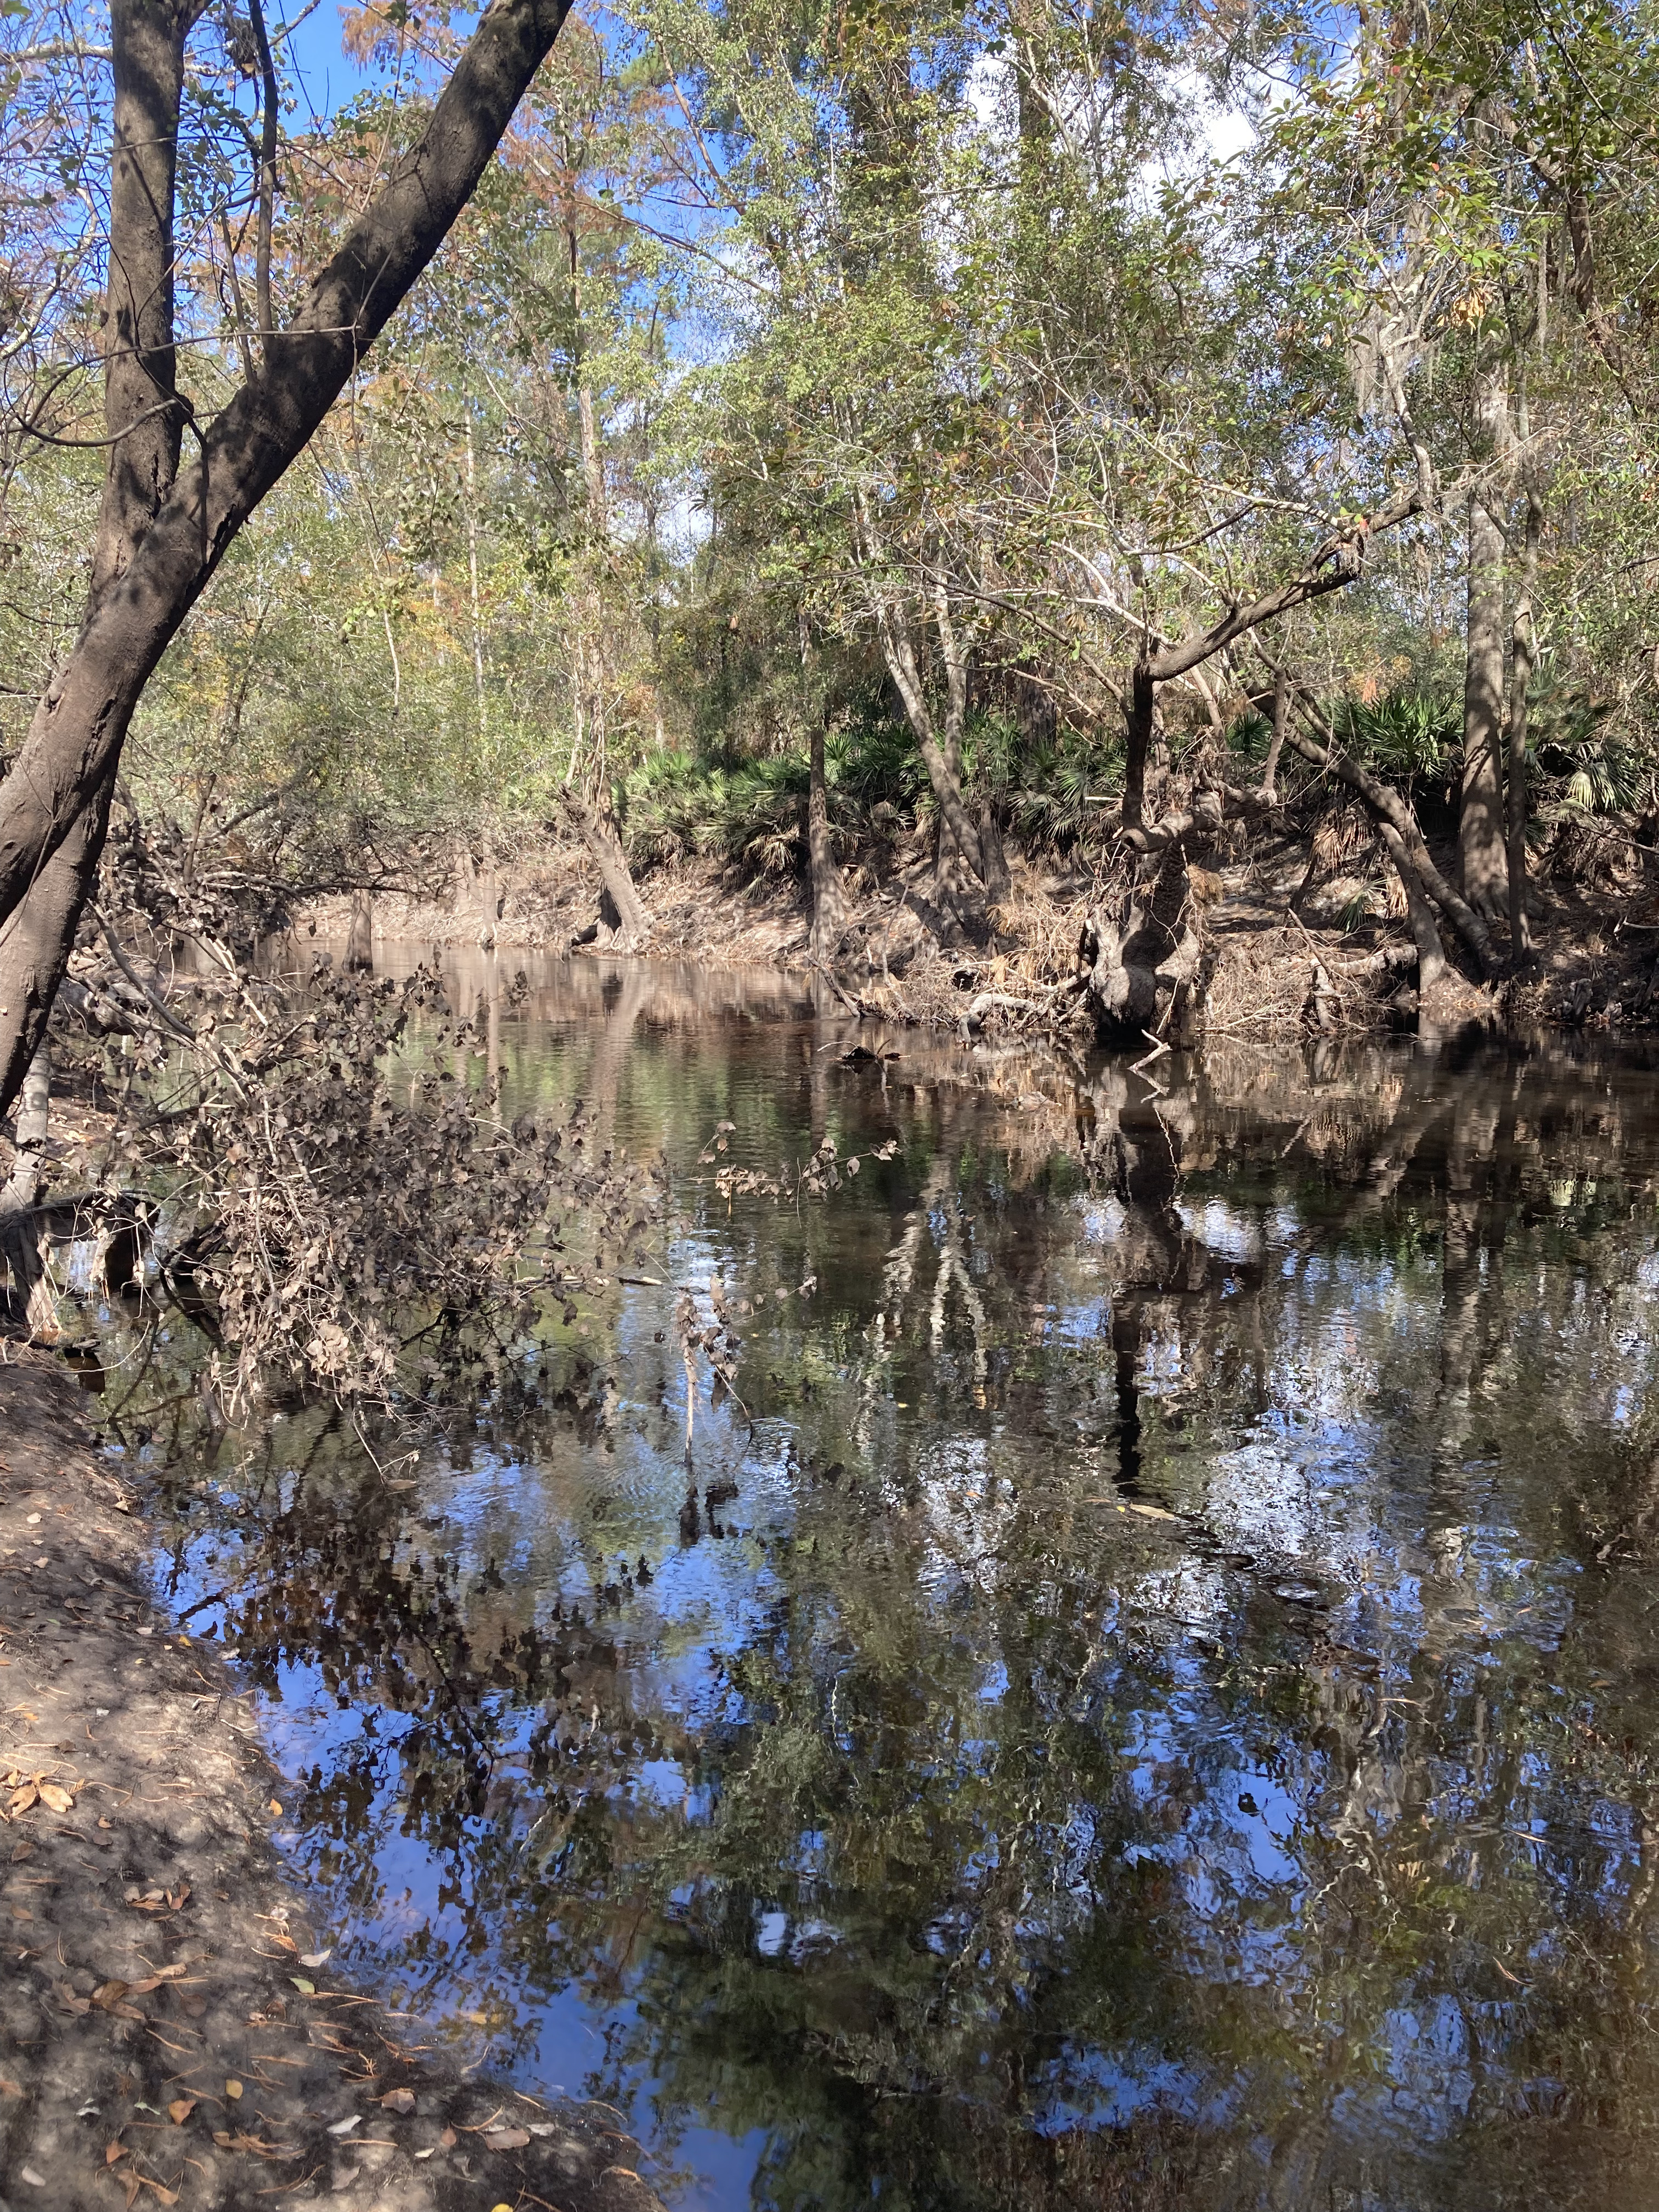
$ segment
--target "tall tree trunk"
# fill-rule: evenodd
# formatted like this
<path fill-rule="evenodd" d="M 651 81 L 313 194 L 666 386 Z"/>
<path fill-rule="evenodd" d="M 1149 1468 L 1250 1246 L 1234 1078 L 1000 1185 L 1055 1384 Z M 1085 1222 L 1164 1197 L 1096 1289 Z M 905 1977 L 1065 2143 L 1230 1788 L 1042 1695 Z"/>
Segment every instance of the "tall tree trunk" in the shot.
<path fill-rule="evenodd" d="M 1528 488 L 1525 546 L 1522 580 L 1513 620 L 1509 719 L 1507 858 L 1509 908 L 1512 961 L 1523 961 L 1532 949 L 1526 904 L 1528 884 L 1526 840 L 1528 803 L 1528 724 L 1529 689 L 1536 660 L 1534 603 L 1542 509 L 1536 490 Z"/>
<path fill-rule="evenodd" d="M 990 905 L 1000 905 L 1007 900 L 1012 891 L 1012 878 L 1002 840 L 1001 827 L 994 798 L 988 792 L 981 802 L 979 830 L 986 899 Z"/>
<path fill-rule="evenodd" d="M 1288 675 L 1281 665 L 1274 671 L 1274 685 L 1272 702 L 1272 735 L 1261 787 L 1261 793 L 1269 801 L 1277 801 L 1276 776 L 1285 739 L 1289 706 Z"/>
<path fill-rule="evenodd" d="M 122 271 L 130 272 L 130 312 L 155 310 L 156 328 L 109 348 L 106 374 L 115 439 L 94 567 L 94 592 L 73 652 L 38 706 L 17 759 L 0 786 L 0 921 L 10 918 L 43 881 L 49 863 L 112 779 L 134 710 L 151 673 L 245 520 L 299 454 L 466 204 L 563 20 L 568 0 L 496 0 L 483 13 L 432 110 L 426 131 L 357 219 L 286 331 L 271 335 L 264 362 L 203 432 L 200 459 L 170 479 L 143 457 L 152 424 L 177 436 L 179 408 L 168 380 L 172 339 L 169 289 L 143 272 L 173 267 L 172 180 L 185 18 L 150 0 L 115 0 L 111 12 L 117 129 L 111 183 L 112 331 L 120 333 Z M 8 1071 L 0 1110 L 10 1106 L 31 1054 L 22 994 L 6 989 L 0 1021 L 0 1066 Z M 72 939 L 75 906 L 54 902 L 64 935 L 45 965 L 59 969 Z M 160 149 L 164 173 L 147 179 L 143 161 Z M 89 848 L 102 841 L 101 811 L 83 834 Z M 143 510 L 155 518 L 136 536 L 124 520 Z"/>
<path fill-rule="evenodd" d="M 1459 829 L 1459 866 L 1462 894 L 1472 908 L 1487 921 L 1501 916 L 1506 905 L 1505 833 L 1500 769 L 1504 684 L 1504 537 L 1496 509 L 1499 495 L 1489 486 L 1471 493 L 1468 503 L 1468 582 L 1462 769 Z M 1489 457 L 1501 453 L 1508 428 L 1507 392 L 1500 374 L 1488 371 L 1480 375 L 1477 391 L 1479 442 Z"/>
<path fill-rule="evenodd" d="M 374 965 L 373 935 L 373 897 L 368 891 L 360 889 L 353 891 L 344 966 L 348 971 L 372 972 Z"/>
<path fill-rule="evenodd" d="M 825 768 L 825 729 L 822 714 L 813 718 L 810 744 L 808 849 L 812 917 L 810 944 L 813 958 L 824 966 L 829 966 L 847 927 L 847 906 L 841 873 L 835 860 L 830 829 Z"/>

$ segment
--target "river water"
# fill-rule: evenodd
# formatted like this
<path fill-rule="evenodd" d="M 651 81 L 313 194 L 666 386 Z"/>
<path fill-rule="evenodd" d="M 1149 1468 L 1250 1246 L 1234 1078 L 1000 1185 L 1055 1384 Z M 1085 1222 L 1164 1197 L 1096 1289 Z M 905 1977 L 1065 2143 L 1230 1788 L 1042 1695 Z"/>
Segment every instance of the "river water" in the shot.
<path fill-rule="evenodd" d="M 304 1408 L 210 1447 L 190 1382 L 201 1346 L 180 1316 L 108 1316 L 105 1416 L 159 1487 L 159 1589 L 237 1655 L 285 1781 L 281 1838 L 339 1969 L 406 2007 L 421 2035 L 526 2087 L 607 2100 L 653 2154 L 653 2180 L 674 2208 L 1420 2207 L 1659 2203 L 1659 1404 L 1654 1389 L 1659 1126 L 1650 1068 L 1577 1045 L 1382 1044 L 1073 1067 L 895 1032 L 849 1063 L 855 1031 L 780 977 L 544 962 L 514 1008 L 482 955 L 453 983 L 491 996 L 508 1109 L 579 1097 L 676 1173 L 676 1227 L 635 1282 L 586 1315 L 482 1418 L 399 1458 L 367 1451 L 329 1408 Z M 752 1308 L 735 1396 L 711 1409 L 701 1375 L 689 1483 L 675 1291 L 714 1274 Z M 725 1200 L 698 1154 L 725 1121 L 733 1161 L 774 1167 L 832 1134 L 842 1153 L 898 1142 L 825 1201 Z"/>

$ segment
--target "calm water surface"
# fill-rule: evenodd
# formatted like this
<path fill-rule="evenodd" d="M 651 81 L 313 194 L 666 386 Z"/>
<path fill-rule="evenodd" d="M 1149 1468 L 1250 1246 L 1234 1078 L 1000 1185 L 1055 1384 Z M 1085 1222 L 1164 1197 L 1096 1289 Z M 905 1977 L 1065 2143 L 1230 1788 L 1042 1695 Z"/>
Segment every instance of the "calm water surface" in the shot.
<path fill-rule="evenodd" d="M 677 1170 L 678 1222 L 646 1273 L 545 1346 L 483 1419 L 399 1460 L 307 1407 L 205 1453 L 189 1379 L 198 1343 L 177 1316 L 140 1352 L 131 1322 L 100 1406 L 161 1486 L 163 1593 L 240 1653 L 289 1786 L 283 1840 L 341 1966 L 521 2086 L 605 2098 L 646 2142 L 675 2208 L 1363 2207 L 1659 2204 L 1659 1403 L 1654 1387 L 1659 1123 L 1649 1068 L 1574 1048 L 1398 1045 L 1307 1054 L 1230 1048 L 1152 1073 L 964 1054 L 896 1032 L 894 1060 L 843 1065 L 854 1033 L 781 979 L 544 963 L 494 1028 L 510 1109 L 580 1097 Z M 736 1401 L 698 1405 L 689 1486 L 674 1288 L 714 1274 L 752 1305 Z M 825 1204 L 725 1203 L 696 1156 L 720 1121 L 740 1163 L 900 1142 Z M 480 955 L 456 977 L 460 1000 L 510 980 Z"/>

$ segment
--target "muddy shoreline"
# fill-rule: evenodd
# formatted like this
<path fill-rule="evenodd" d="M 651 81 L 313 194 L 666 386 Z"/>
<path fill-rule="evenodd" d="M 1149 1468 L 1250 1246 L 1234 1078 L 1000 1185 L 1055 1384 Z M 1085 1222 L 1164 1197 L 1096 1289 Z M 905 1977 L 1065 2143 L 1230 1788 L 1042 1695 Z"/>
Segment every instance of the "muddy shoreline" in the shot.
<path fill-rule="evenodd" d="M 272 1843 L 285 1793 L 230 1667 L 210 1644 L 185 1636 L 149 1596 L 145 1504 L 120 1463 L 94 1449 L 76 1384 L 52 1354 L 7 1345 L 0 1376 L 0 2207 L 243 2209 L 265 2200 L 401 2212 L 470 2212 L 544 2205 L 565 2212 L 653 2212 L 660 2202 L 641 2173 L 641 2152 L 610 2106 L 549 2105 L 450 2068 L 414 2018 L 391 2013 L 335 1975 Z"/>
<path fill-rule="evenodd" d="M 1335 872 L 1306 896 L 1307 849 L 1288 838 L 1280 849 L 1221 872 L 1206 918 L 1208 1014 L 1199 1032 L 1280 1043 L 1309 1033 L 1316 961 L 1324 965 L 1339 1003 L 1338 1028 L 1350 1033 L 1392 1027 L 1421 1014 L 1439 1026 L 1566 1027 L 1597 1033 L 1642 1032 L 1659 1021 L 1659 902 L 1644 902 L 1639 886 L 1547 882 L 1534 898 L 1532 957 L 1522 973 L 1476 984 L 1451 970 L 1422 1007 L 1401 975 L 1410 935 L 1380 883 Z M 980 993 L 1044 1000 L 1072 973 L 1080 931 L 1097 894 L 1083 861 L 1067 868 L 1010 853 L 1014 885 L 989 945 L 940 945 L 906 903 L 928 874 L 921 862 L 849 901 L 849 925 L 828 988 L 863 1018 L 957 1030 Z M 374 939 L 428 946 L 435 958 L 453 948 L 615 957 L 623 949 L 596 921 L 599 888 L 584 854 L 570 848 L 528 849 L 496 877 L 434 899 L 392 890 L 374 899 Z M 642 956 L 714 968 L 763 967 L 805 975 L 812 972 L 806 886 L 787 874 L 738 881 L 730 868 L 708 859 L 663 865 L 641 872 L 638 886 L 653 927 Z M 339 896 L 298 908 L 284 957 L 305 965 L 309 939 L 345 943 L 352 901 Z M 981 1024 L 993 1030 L 1041 1031 L 1042 1018 L 999 1009 Z"/>

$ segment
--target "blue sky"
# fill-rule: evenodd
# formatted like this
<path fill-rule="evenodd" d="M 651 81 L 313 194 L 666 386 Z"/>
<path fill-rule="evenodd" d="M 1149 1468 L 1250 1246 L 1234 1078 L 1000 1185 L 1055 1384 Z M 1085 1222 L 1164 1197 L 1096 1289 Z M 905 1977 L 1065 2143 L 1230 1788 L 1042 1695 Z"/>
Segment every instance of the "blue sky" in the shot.
<path fill-rule="evenodd" d="M 323 0 L 308 16 L 304 15 L 305 0 L 277 0 L 269 7 L 269 20 L 273 37 L 284 22 L 301 18 L 287 42 L 289 71 L 295 81 L 301 106 L 289 122 L 296 127 L 311 119 L 313 112 L 319 121 L 335 112 L 370 81 L 368 75 L 343 52 L 339 0 Z"/>

